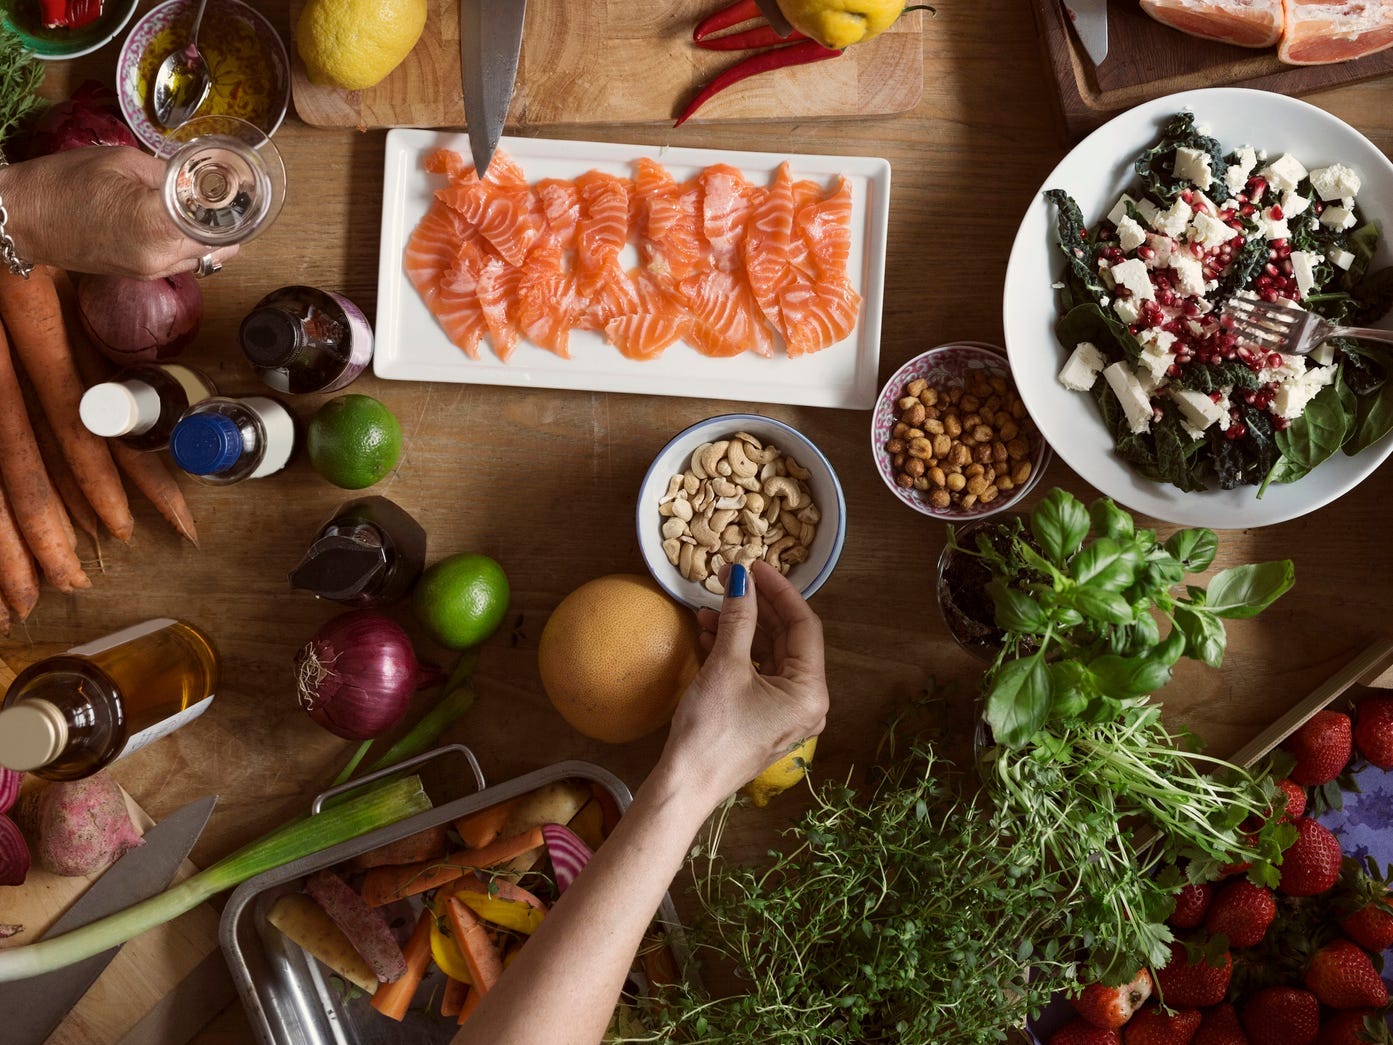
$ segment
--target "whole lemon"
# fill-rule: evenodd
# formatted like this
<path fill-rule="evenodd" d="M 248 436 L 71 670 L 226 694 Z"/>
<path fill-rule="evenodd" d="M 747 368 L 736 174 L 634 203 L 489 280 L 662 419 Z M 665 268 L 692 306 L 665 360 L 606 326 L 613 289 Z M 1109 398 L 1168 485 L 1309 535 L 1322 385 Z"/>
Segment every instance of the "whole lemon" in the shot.
<path fill-rule="evenodd" d="M 665 724 L 700 666 L 699 631 L 694 615 L 668 597 L 651 578 L 625 574 L 604 576 L 584 584 L 561 601 L 546 623 L 539 642 L 538 659 L 544 689 L 559 713 L 580 733 L 610 743 L 624 743 L 640 738 Z"/>
<path fill-rule="evenodd" d="M 741 794 L 746 795 L 756 807 L 765 807 L 776 796 L 804 779 L 808 766 L 811 762 L 817 746 L 817 737 L 810 737 L 778 761 L 764 770 L 754 779 L 740 789 Z"/>
<path fill-rule="evenodd" d="M 830 49 L 839 49 L 872 39 L 890 26 L 904 10 L 905 0 L 778 0 L 779 7 L 792 27 Z"/>
<path fill-rule="evenodd" d="M 312 84 L 361 91 L 376 85 L 388 76 L 407 56 L 419 40 L 427 20 L 427 0 L 309 0 L 302 12 L 296 28 L 297 48 Z"/>

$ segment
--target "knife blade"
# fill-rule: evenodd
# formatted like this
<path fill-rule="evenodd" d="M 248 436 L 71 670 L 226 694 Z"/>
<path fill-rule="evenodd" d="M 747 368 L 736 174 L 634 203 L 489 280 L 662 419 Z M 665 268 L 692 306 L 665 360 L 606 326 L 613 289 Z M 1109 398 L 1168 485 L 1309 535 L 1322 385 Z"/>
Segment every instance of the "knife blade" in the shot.
<path fill-rule="evenodd" d="M 128 907 L 165 889 L 200 835 L 216 803 L 216 794 L 190 802 L 152 827 L 145 835 L 145 843 L 121 856 L 41 937 L 48 940 Z M 0 986 L 0 1025 L 6 1045 L 40 1045 L 75 1005 L 119 951 L 117 947 L 70 966 Z"/>
<path fill-rule="evenodd" d="M 524 26 L 525 0 L 460 0 L 460 27 L 462 83 L 468 134 L 476 171 L 480 177 L 484 175 L 501 136 L 514 88 Z"/>
<path fill-rule="evenodd" d="M 781 38 L 786 38 L 793 32 L 793 28 L 779 6 L 777 0 L 755 0 L 757 6 L 761 13 Z"/>
<path fill-rule="evenodd" d="M 1108 38 L 1107 0 L 1064 0 L 1064 9 L 1082 46 L 1095 67 L 1101 64 L 1107 56 L 1109 47 Z"/>

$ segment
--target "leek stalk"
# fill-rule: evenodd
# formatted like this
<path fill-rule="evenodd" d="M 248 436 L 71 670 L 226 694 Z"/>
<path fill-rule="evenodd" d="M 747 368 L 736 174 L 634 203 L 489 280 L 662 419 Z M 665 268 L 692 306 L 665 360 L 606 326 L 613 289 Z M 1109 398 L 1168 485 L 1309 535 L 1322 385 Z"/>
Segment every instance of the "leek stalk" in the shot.
<path fill-rule="evenodd" d="M 375 787 L 313 817 L 302 819 L 277 829 L 160 894 L 117 913 L 60 936 L 19 947 L 0 950 L 0 982 L 17 980 L 62 968 L 122 944 L 145 931 L 172 920 L 216 895 L 257 875 L 389 825 L 431 808 L 431 803 L 416 775 Z"/>

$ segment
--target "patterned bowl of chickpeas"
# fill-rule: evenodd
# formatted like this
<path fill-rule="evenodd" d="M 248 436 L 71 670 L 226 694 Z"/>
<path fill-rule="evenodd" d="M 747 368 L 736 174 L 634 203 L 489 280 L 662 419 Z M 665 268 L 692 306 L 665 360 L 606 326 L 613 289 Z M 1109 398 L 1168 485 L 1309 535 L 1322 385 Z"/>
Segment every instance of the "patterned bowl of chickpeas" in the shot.
<path fill-rule="evenodd" d="M 1004 351 L 982 343 L 959 342 L 931 349 L 905 363 L 884 385 L 876 406 L 871 435 L 872 449 L 882 480 L 897 498 L 920 513 L 947 521 L 982 518 L 1013 506 L 1037 483 L 1049 459 L 1049 450 L 1016 390 Z"/>

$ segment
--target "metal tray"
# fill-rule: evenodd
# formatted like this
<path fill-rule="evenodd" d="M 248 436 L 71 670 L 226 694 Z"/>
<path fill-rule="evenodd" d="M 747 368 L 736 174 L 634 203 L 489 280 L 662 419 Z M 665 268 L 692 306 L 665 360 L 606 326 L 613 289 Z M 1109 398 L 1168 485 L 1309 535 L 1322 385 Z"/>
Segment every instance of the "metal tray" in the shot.
<path fill-rule="evenodd" d="M 248 880 L 233 893 L 222 914 L 218 938 L 258 1043 L 272 1045 L 446 1045 L 459 1030 L 454 1020 L 417 1012 L 398 1024 L 371 1009 L 368 997 L 355 989 L 347 999 L 343 987 L 322 964 L 266 922 L 267 911 L 282 894 L 299 891 L 303 877 L 368 851 L 559 780 L 573 779 L 596 783 L 611 795 L 622 814 L 633 800 L 624 782 L 600 767 L 584 761 L 564 761 L 487 788 L 474 754 L 461 745 L 450 745 L 391 768 L 390 774 L 444 754 L 460 754 L 467 760 L 478 788 L 477 792 Z M 666 894 L 656 916 L 679 963 L 685 963 L 688 950 L 671 896 Z M 434 969 L 418 990 L 412 1006 L 415 1010 L 440 993 L 445 977 Z M 320 795 L 312 806 L 316 813 L 332 795 L 360 786 L 372 777 Z"/>

